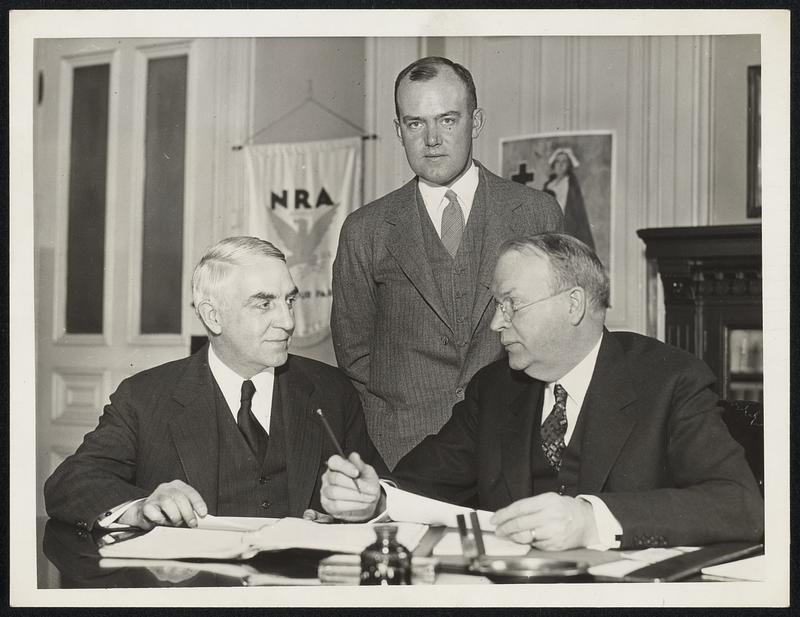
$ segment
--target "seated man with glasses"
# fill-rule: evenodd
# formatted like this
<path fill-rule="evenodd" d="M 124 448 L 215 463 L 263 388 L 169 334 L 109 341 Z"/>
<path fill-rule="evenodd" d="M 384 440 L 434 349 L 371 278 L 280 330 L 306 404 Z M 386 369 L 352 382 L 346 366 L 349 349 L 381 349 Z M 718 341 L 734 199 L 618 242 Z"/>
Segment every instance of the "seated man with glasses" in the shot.
<path fill-rule="evenodd" d="M 648 337 L 628 332 L 611 332 L 603 326 L 609 302 L 609 279 L 599 259 L 585 244 L 567 235 L 549 233 L 508 241 L 501 247 L 491 287 L 496 303 L 491 328 L 497 332 L 509 358 L 489 364 L 475 375 L 446 425 L 435 435 L 428 436 L 399 462 L 392 476 L 401 488 L 460 505 L 477 502 L 482 509 L 497 510 L 492 519 L 499 535 L 546 550 L 564 550 L 577 547 L 626 548 L 709 544 L 729 540 L 755 541 L 763 536 L 763 502 L 741 447 L 732 439 L 720 415 L 711 372 L 699 358 Z M 361 520 L 381 510 L 376 473 L 355 454 L 348 461 L 332 456 L 322 482 L 321 503 L 329 513 L 344 520 Z M 361 494 L 353 487 L 357 476 Z"/>

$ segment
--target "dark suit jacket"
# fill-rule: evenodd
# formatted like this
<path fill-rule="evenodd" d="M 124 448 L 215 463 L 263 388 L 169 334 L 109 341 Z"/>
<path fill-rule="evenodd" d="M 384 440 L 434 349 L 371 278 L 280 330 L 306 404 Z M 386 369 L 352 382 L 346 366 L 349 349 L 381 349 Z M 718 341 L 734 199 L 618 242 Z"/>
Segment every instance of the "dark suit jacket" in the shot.
<path fill-rule="evenodd" d="M 216 402 L 215 385 L 207 360 L 207 346 L 191 356 L 144 371 L 123 381 L 106 406 L 96 429 L 85 436 L 83 444 L 59 466 L 45 484 L 45 504 L 49 516 L 71 523 L 81 521 L 90 526 L 105 511 L 129 500 L 147 496 L 161 483 L 179 479 L 194 487 L 207 503 L 210 514 L 217 509 L 219 435 L 215 408 Z M 276 370 L 287 442 L 286 448 L 290 514 L 300 517 L 304 509 L 311 507 L 321 511 L 319 500 L 320 482 L 327 458 L 336 451 L 314 410 L 321 407 L 346 452 L 357 451 L 376 468 L 387 470 L 368 435 L 358 395 L 344 375 L 337 369 L 313 360 L 290 355 L 286 364 Z"/>
<path fill-rule="evenodd" d="M 486 224 L 482 234 L 482 250 L 472 313 L 469 317 L 471 335 L 465 349 L 457 346 L 452 323 L 426 255 L 417 201 L 418 193 L 416 177 L 397 190 L 350 214 L 343 226 L 333 272 L 332 336 L 338 364 L 349 375 L 361 395 L 370 435 L 390 466 L 427 435 L 435 433 L 449 417 L 454 403 L 463 398 L 463 388 L 478 369 L 503 355 L 497 335 L 488 329 L 493 315 L 489 288 L 499 246 L 504 240 L 522 234 L 562 230 L 561 208 L 551 196 L 497 176 L 478 164 L 480 177 L 478 192 L 485 191 Z"/>
<path fill-rule="evenodd" d="M 715 404 L 718 398 L 709 388 L 715 379 L 706 365 L 692 355 L 639 334 L 605 331 L 595 369 L 580 414 L 584 424 L 577 494 L 599 495 L 623 527 L 622 547 L 703 544 L 728 540 L 758 540 L 763 534 L 763 502 L 741 447 L 732 439 Z M 399 462 L 392 476 L 405 488 L 457 504 L 477 499 L 480 508 L 495 510 L 531 495 L 531 437 L 535 427 L 536 406 L 544 384 L 510 368 L 503 359 L 478 372 L 467 389 L 466 400 L 454 407 L 453 416 L 438 435 L 427 438 Z"/>

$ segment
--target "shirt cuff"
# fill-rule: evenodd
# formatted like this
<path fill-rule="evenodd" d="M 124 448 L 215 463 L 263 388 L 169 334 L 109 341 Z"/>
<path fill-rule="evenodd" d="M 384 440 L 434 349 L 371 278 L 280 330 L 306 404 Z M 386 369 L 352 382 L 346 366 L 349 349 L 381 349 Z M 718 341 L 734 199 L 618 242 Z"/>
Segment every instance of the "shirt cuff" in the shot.
<path fill-rule="evenodd" d="M 368 523 L 378 523 L 389 522 L 391 519 L 388 513 L 389 508 L 387 491 L 382 488 L 386 485 L 396 488 L 396 484 L 390 480 L 379 480 L 382 490 L 383 495 L 386 497 L 385 502 L 385 507 L 383 511 L 377 514 L 371 519 L 365 522 Z"/>
<path fill-rule="evenodd" d="M 116 522 L 121 517 L 135 504 L 142 501 L 147 498 L 137 498 L 119 505 L 112 509 L 106 512 L 96 520 L 95 526 L 102 528 L 112 529 L 116 526 L 124 526 L 126 525 L 121 525 Z"/>
<path fill-rule="evenodd" d="M 618 539 L 622 534 L 622 528 L 619 522 L 611 512 L 606 504 L 599 497 L 591 495 L 578 495 L 577 498 L 589 502 L 592 507 L 594 518 L 598 533 L 598 542 L 586 548 L 597 550 L 605 550 L 620 548 L 620 542 Z"/>

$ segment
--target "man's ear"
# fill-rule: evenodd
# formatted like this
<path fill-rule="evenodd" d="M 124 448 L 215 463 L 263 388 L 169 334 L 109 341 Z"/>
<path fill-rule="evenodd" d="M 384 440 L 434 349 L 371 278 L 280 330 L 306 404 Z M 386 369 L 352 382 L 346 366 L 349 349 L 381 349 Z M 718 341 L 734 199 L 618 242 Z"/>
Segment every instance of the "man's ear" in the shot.
<path fill-rule="evenodd" d="M 201 320 L 206 328 L 215 335 L 219 335 L 222 331 L 222 323 L 220 311 L 209 300 L 203 300 L 197 308 Z"/>
<path fill-rule="evenodd" d="M 587 299 L 585 290 L 581 287 L 575 287 L 568 293 L 569 311 L 569 317 L 571 325 L 578 325 L 582 320 L 585 315 L 587 308 Z"/>
<path fill-rule="evenodd" d="M 485 116 L 483 108 L 476 108 L 472 114 L 472 138 L 476 139 L 480 133 L 485 123 Z"/>
<path fill-rule="evenodd" d="M 396 134 L 400 142 L 400 143 L 404 145 L 402 133 L 400 124 L 399 120 L 396 118 L 392 120 L 395 128 Z"/>

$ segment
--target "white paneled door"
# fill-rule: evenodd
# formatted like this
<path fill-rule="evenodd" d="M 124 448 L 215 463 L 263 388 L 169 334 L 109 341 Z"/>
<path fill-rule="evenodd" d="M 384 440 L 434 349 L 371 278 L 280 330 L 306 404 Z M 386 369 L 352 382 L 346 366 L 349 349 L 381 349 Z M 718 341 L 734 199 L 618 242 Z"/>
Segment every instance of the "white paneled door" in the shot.
<path fill-rule="evenodd" d="M 43 513 L 42 485 L 55 466 L 77 447 L 85 433 L 93 428 L 109 395 L 124 377 L 155 365 L 187 355 L 194 317 L 190 305 L 190 272 L 196 258 L 197 216 L 210 217 L 212 207 L 199 177 L 207 177 L 207 162 L 213 158 L 204 136 L 210 129 L 214 62 L 207 62 L 214 44 L 202 41 L 145 39 L 39 40 L 35 47 L 34 140 L 37 378 L 37 509 Z"/>

